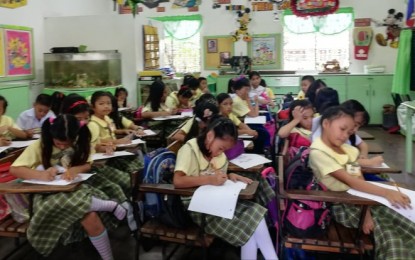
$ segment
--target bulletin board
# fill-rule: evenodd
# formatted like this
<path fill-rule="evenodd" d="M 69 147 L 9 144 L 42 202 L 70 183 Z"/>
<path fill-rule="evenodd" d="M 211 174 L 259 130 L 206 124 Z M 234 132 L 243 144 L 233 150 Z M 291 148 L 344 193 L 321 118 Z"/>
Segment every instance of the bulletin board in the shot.
<path fill-rule="evenodd" d="M 259 35 L 252 35 L 252 41 L 248 43 L 248 54 L 252 61 L 252 69 L 256 70 L 267 69 L 282 69 L 282 51 L 281 34 L 261 34 Z"/>
<path fill-rule="evenodd" d="M 217 70 L 220 65 L 227 65 L 222 63 L 226 57 L 230 57 L 234 56 L 234 42 L 229 34 L 225 36 L 205 36 L 203 40 L 204 41 L 203 45 L 204 51 L 203 50 L 204 56 L 204 70 Z"/>
<path fill-rule="evenodd" d="M 0 81 L 22 80 L 34 78 L 34 64 L 33 41 L 32 28 L 26 27 L 7 25 L 0 25 Z"/>

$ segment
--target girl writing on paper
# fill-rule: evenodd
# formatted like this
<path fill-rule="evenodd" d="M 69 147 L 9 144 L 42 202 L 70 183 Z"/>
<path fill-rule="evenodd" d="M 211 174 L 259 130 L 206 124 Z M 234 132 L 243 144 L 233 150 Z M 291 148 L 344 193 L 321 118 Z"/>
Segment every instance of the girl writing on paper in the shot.
<path fill-rule="evenodd" d="M 210 184 L 211 185 L 222 185 L 226 180 L 241 181 L 249 184 L 253 180 L 233 173 L 226 174 L 228 163 L 224 151 L 232 147 L 235 143 L 237 139 L 237 130 L 234 124 L 228 118 L 218 118 L 209 124 L 209 126 L 196 138 L 190 140 L 179 150 L 176 162 L 175 172 L 173 181 L 176 188 L 187 188 Z M 217 236 L 235 246 L 241 246 L 241 259 L 257 259 L 257 249 L 259 248 L 265 259 L 278 259 L 270 237 L 264 217 L 267 210 L 255 202 L 242 200 L 237 202 L 234 219 L 227 219 L 210 215 L 206 215 L 206 224 L 203 228 L 208 233 Z M 190 216 L 194 222 L 200 225 L 202 224 L 202 214 L 189 211 Z M 183 202 L 186 208 L 190 202 L 190 198 L 183 198 Z"/>
<path fill-rule="evenodd" d="M 330 190 L 335 191 L 345 191 L 350 188 L 386 198 L 393 206 L 406 208 L 410 206 L 411 202 L 409 197 L 395 189 L 385 189 L 365 181 L 362 176 L 357 160 L 359 156 L 359 151 L 354 147 L 345 143 L 353 132 L 355 125 L 353 112 L 341 106 L 327 108 L 323 114 L 321 120 L 322 130 L 322 136 L 312 142 L 309 160 L 310 165 L 316 178 Z M 363 229 L 364 233 L 368 234 L 373 232 L 375 240 L 376 259 L 415 259 L 415 249 L 413 246 L 415 242 L 415 224 L 395 211 L 385 206 L 372 206 L 368 212 L 364 220 Z M 337 204 L 332 206 L 331 211 L 335 220 L 347 227 L 352 227 L 357 228 L 362 208 L 343 204 Z"/>
<path fill-rule="evenodd" d="M 122 220 L 126 215 L 126 209 L 122 206 L 108 197 L 105 192 L 85 183 L 80 185 L 75 191 L 62 193 L 35 194 L 33 201 L 33 212 L 27 232 L 27 237 L 31 245 L 40 253 L 45 256 L 49 255 L 59 242 L 66 244 L 77 241 L 81 241 L 87 235 L 98 252 L 103 259 L 113 259 L 106 227 L 113 227 L 112 220 Z M 81 123 L 73 115 L 60 115 L 55 119 L 51 118 L 45 121 L 42 127 L 42 137 L 29 146 L 11 166 L 10 173 L 20 179 L 35 179 L 47 181 L 54 180 L 58 172 L 55 166 L 59 165 L 67 168 L 61 177 L 71 181 L 80 173 L 85 173 L 90 171 L 92 161 L 90 151 L 90 133 L 86 125 Z M 44 170 L 35 170 L 41 164 Z M 113 214 L 107 214 L 97 213 L 107 211 Z"/>

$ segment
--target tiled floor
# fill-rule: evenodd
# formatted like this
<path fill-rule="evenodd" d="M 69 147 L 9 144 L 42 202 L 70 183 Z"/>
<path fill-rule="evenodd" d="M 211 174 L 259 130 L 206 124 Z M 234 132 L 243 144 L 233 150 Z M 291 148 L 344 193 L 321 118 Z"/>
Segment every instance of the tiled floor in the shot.
<path fill-rule="evenodd" d="M 362 129 L 375 136 L 375 141 L 382 146 L 385 152 L 383 155 L 386 163 L 390 162 L 404 170 L 405 138 L 400 135 L 390 135 L 380 128 L 372 128 Z M 135 240 L 130 234 L 126 226 L 122 226 L 115 231 L 110 233 L 111 243 L 116 260 L 127 260 L 134 259 Z M 89 242 L 86 240 L 82 243 L 78 243 L 64 247 L 60 245 L 47 260 L 64 260 L 71 259 L 82 260 L 86 259 L 90 260 L 99 259 L 99 257 Z M 209 259 L 238 259 L 238 250 L 234 248 L 218 243 L 210 252 Z M 29 260 L 36 259 L 36 253 L 31 249 L 29 245 L 25 245 L 10 259 L 15 260 Z M 144 252 L 144 250 L 140 248 L 140 260 L 148 260 L 161 259 L 161 246 L 157 245 L 148 252 Z M 173 259 L 201 259 L 201 252 L 197 250 L 192 251 L 186 248 L 181 248 Z M 404 173 L 391 175 L 392 178 L 398 182 L 404 183 L 410 187 L 415 188 L 415 170 L 412 175 Z M 0 260 L 14 247 L 14 239 L 0 238 Z M 320 259 L 346 259 L 346 257 L 340 256 L 326 256 L 317 257 Z M 352 259 L 348 256 L 347 259 Z"/>

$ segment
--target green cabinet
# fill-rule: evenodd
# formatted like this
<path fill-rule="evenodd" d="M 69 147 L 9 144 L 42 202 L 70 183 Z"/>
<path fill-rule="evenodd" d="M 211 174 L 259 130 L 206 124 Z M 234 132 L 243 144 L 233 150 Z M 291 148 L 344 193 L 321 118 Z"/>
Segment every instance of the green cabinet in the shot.
<path fill-rule="evenodd" d="M 32 106 L 29 102 L 29 83 L 0 83 L 0 95 L 4 96 L 8 102 L 8 106 L 5 114 L 16 120 L 20 113 L 30 108 Z"/>
<path fill-rule="evenodd" d="M 379 75 L 357 76 L 352 75 L 348 77 L 348 93 L 347 95 L 348 99 L 353 99 L 357 100 L 363 104 L 370 115 L 370 124 L 382 124 L 383 117 L 382 113 L 383 109 L 383 105 L 388 104 L 394 104 L 391 95 L 391 91 L 393 76 L 391 75 Z"/>
<path fill-rule="evenodd" d="M 290 93 L 292 93 L 296 97 L 300 89 L 300 76 L 296 75 L 291 75 L 283 76 L 277 75 L 279 76 L 262 76 L 262 79 L 264 79 L 268 87 L 272 89 L 275 95 L 280 96 Z"/>
<path fill-rule="evenodd" d="M 319 79 L 325 82 L 327 86 L 337 90 L 339 97 L 340 103 L 344 102 L 347 98 L 347 87 L 346 89 L 347 81 L 347 77 L 342 75 L 319 75 L 315 77 L 316 80 Z"/>

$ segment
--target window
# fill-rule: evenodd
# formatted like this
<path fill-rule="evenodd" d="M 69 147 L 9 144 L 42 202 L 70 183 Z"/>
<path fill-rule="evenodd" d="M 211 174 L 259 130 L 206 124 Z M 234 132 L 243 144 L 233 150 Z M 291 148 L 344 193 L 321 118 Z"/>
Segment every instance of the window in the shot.
<path fill-rule="evenodd" d="M 337 9 L 336 13 L 323 16 L 300 17 L 293 15 L 290 10 L 284 10 L 282 22 L 284 25 L 284 44 L 283 49 L 284 65 L 284 69 L 289 70 L 323 70 L 322 65 L 328 61 L 335 59 L 340 63 L 341 68 L 349 67 L 350 63 L 349 57 L 350 39 L 350 29 L 353 24 L 354 18 L 353 8 L 347 7 Z"/>
<path fill-rule="evenodd" d="M 174 38 L 169 35 L 165 31 L 165 37 L 163 41 L 162 40 L 163 45 L 162 47 L 163 51 L 162 53 L 164 66 L 168 66 L 174 69 L 175 72 L 201 72 L 201 45 L 200 34 L 199 32 L 195 34 L 191 37 L 186 39 L 180 40 Z"/>
<path fill-rule="evenodd" d="M 284 43 L 283 50 L 284 70 L 323 70 L 322 65 L 328 61 L 335 59 L 339 61 L 341 68 L 349 67 L 350 63 L 349 57 L 350 39 L 350 35 L 349 30 L 346 30 L 337 34 L 327 35 L 317 32 L 302 34 L 295 34 L 284 28 Z"/>

